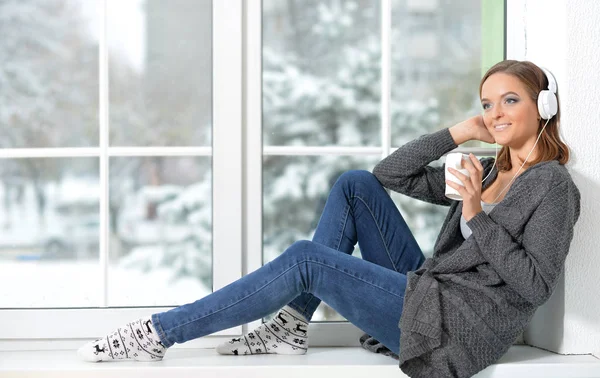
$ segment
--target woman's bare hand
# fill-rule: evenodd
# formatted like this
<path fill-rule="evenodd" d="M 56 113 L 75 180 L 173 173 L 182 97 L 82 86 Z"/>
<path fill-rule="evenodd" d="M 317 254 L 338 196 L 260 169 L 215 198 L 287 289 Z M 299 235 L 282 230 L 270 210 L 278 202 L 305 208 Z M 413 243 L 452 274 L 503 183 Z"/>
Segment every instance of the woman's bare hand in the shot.
<path fill-rule="evenodd" d="M 446 183 L 459 192 L 463 200 L 462 214 L 467 222 L 480 212 L 482 211 L 481 201 L 482 181 L 483 167 L 478 159 L 471 153 L 468 161 L 464 159 L 461 160 L 462 167 L 467 169 L 470 175 L 468 176 L 455 169 L 448 167 L 449 172 L 458 178 L 464 185 L 460 185 L 448 179 L 447 178 Z"/>
<path fill-rule="evenodd" d="M 452 135 L 460 135 L 461 137 L 454 138 L 458 145 L 459 145 L 469 140 L 478 140 L 490 143 L 495 143 L 495 139 L 490 133 L 484 123 L 482 115 L 477 115 L 458 123 L 451 128 Z"/>

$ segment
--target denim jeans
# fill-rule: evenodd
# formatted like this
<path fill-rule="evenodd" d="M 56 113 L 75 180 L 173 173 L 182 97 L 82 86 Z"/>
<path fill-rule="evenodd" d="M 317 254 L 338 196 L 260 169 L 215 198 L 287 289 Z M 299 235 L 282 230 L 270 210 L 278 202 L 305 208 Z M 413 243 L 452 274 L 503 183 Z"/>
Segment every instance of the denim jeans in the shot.
<path fill-rule="evenodd" d="M 408 271 L 417 270 L 426 259 L 400 213 L 388 194 L 372 173 L 362 170 L 351 170 L 342 174 L 331 189 L 312 241 L 297 241 L 276 258 L 254 271 L 201 299 L 152 316 L 153 323 L 164 346 L 168 347 L 262 318 L 276 312 L 287 304 L 310 320 L 321 299 L 358 328 L 374 337 L 395 353 L 399 353 L 400 330 L 398 324 L 402 309 Z M 363 258 L 351 256 L 357 241 Z"/>

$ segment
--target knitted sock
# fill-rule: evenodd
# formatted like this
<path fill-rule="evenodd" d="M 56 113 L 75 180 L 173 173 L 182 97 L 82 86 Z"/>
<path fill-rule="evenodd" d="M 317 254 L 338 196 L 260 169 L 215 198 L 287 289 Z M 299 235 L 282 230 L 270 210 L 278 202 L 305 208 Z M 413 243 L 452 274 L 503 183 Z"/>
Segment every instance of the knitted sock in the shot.
<path fill-rule="evenodd" d="M 166 349 L 160 341 L 152 323 L 151 315 L 129 323 L 103 338 L 90 342 L 79 348 L 77 352 L 79 357 L 84 360 L 90 362 L 107 361 L 125 359 L 130 359 L 140 361 L 158 361 L 162 360 Z"/>
<path fill-rule="evenodd" d="M 298 355 L 307 353 L 308 329 L 308 323 L 306 319 L 295 310 L 287 305 L 277 313 L 274 318 L 245 335 L 239 338 L 234 338 L 229 341 L 219 345 L 216 349 L 219 354 L 228 355 L 274 354 Z"/>

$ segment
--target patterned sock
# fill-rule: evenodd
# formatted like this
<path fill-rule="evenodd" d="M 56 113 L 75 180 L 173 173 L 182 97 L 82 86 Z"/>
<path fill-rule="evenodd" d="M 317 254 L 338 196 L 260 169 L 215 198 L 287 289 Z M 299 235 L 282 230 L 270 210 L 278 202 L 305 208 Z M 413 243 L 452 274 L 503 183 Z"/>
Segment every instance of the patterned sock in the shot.
<path fill-rule="evenodd" d="M 166 349 L 160 341 L 159 337 L 155 330 L 151 320 L 151 315 L 129 323 L 103 338 L 88 343 L 78 349 L 77 354 L 83 360 L 91 362 L 106 361 L 125 359 L 130 359 L 140 361 L 158 361 L 162 360 Z"/>
<path fill-rule="evenodd" d="M 305 354 L 308 347 L 307 343 L 308 339 L 308 322 L 301 314 L 287 305 L 277 313 L 274 318 L 245 335 L 239 338 L 234 338 L 229 341 L 219 345 L 216 349 L 219 354 L 228 355 L 274 354 L 298 355 Z"/>

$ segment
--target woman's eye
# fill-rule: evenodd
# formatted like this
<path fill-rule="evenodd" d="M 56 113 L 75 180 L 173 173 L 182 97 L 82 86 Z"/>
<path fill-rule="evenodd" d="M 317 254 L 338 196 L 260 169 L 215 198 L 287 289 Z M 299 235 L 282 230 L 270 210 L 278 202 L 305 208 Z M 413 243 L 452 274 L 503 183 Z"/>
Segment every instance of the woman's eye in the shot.
<path fill-rule="evenodd" d="M 518 102 L 518 100 L 513 98 L 508 98 L 506 101 L 509 103 L 514 103 Z M 510 102 L 511 101 L 513 102 Z"/>
<path fill-rule="evenodd" d="M 484 110 L 489 108 L 489 104 L 487 103 L 483 104 L 482 106 Z"/>

